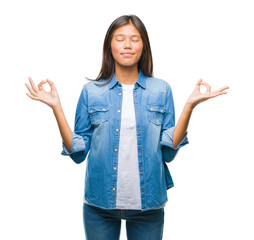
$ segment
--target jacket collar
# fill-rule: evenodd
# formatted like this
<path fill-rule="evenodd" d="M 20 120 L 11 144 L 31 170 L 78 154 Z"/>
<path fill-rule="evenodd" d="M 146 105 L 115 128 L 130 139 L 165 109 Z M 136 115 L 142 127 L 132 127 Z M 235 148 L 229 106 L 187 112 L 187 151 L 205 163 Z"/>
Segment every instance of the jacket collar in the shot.
<path fill-rule="evenodd" d="M 141 87 L 145 89 L 146 87 L 146 81 L 145 76 L 141 71 L 140 69 L 139 71 L 139 75 L 137 80 L 135 84 L 139 84 Z M 115 74 L 115 72 L 109 84 L 109 89 L 113 88 L 118 82 L 120 85 L 120 82 L 116 79 Z"/>

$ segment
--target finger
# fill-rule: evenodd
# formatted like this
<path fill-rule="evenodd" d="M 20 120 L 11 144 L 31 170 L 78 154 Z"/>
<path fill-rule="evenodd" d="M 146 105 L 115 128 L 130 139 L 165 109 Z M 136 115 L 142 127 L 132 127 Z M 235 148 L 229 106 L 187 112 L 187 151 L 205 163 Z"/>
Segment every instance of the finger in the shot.
<path fill-rule="evenodd" d="M 40 100 L 36 97 L 35 97 L 32 95 L 28 93 L 26 93 L 27 96 L 34 100 Z"/>
<path fill-rule="evenodd" d="M 54 83 L 47 78 L 46 80 L 49 84 L 51 88 L 51 90 L 56 90 L 56 88 L 54 84 Z"/>
<path fill-rule="evenodd" d="M 226 91 L 224 90 L 229 89 L 229 86 L 224 86 L 226 87 L 223 87 L 216 91 L 222 92 L 220 91 Z"/>
<path fill-rule="evenodd" d="M 227 92 L 216 92 L 218 93 L 213 93 L 211 97 L 213 98 L 214 97 L 221 96 L 219 95 L 227 94 Z"/>
<path fill-rule="evenodd" d="M 34 92 L 38 93 L 38 90 L 35 85 L 31 77 L 28 77 L 29 80 L 31 85 Z"/>
<path fill-rule="evenodd" d="M 202 82 L 202 85 L 205 85 L 207 87 L 207 91 L 205 92 L 211 92 L 211 87 L 208 83 L 204 82 Z"/>
<path fill-rule="evenodd" d="M 227 92 L 218 90 L 216 91 L 214 91 L 210 93 L 209 98 L 213 98 L 219 96 L 220 95 L 227 94 Z"/>
<path fill-rule="evenodd" d="M 196 90 L 200 91 L 200 87 L 202 83 L 202 77 L 201 80 L 200 78 L 196 84 Z"/>
<path fill-rule="evenodd" d="M 38 85 L 39 90 L 43 90 L 45 89 L 41 86 L 47 82 L 43 80 L 44 81 L 41 81 Z"/>
<path fill-rule="evenodd" d="M 228 93 L 224 91 L 227 89 L 229 89 L 229 87 L 228 86 L 221 88 L 212 92 L 211 92 L 213 96 L 218 96 L 218 94 L 223 93 L 221 94 L 225 94 Z"/>
<path fill-rule="evenodd" d="M 31 87 L 27 84 L 24 85 L 28 88 L 28 89 L 31 95 L 33 95 L 35 98 L 37 95 L 38 94 L 34 92 L 32 88 L 31 90 Z"/>

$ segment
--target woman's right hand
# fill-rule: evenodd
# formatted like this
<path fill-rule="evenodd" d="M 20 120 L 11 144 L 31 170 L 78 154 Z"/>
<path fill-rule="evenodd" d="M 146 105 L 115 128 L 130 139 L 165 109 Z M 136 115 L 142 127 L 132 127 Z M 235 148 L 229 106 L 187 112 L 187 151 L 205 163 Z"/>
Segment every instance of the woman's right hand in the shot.
<path fill-rule="evenodd" d="M 53 110 L 56 108 L 61 107 L 60 99 L 56 89 L 54 83 L 48 79 L 41 81 L 38 85 L 38 89 L 35 85 L 31 77 L 28 78 L 31 85 L 30 87 L 29 84 L 25 83 L 25 85 L 28 89 L 30 93 L 26 93 L 27 96 L 34 100 L 40 101 L 46 104 L 52 108 Z M 45 91 L 45 90 L 42 85 L 47 83 L 49 84 L 51 89 L 49 92 Z"/>

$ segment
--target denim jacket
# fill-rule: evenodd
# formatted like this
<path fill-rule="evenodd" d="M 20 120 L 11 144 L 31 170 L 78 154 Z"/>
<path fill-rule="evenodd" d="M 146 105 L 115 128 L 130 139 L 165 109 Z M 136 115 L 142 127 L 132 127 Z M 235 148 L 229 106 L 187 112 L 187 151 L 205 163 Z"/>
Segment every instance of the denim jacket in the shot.
<path fill-rule="evenodd" d="M 62 155 L 70 156 L 75 163 L 81 163 L 87 158 L 87 162 L 85 180 L 85 190 L 84 197 L 89 204 L 105 209 L 116 209 L 117 179 L 119 139 L 120 135 L 122 98 L 122 85 L 114 75 L 110 82 L 104 86 L 96 86 L 93 81 L 85 84 L 78 101 L 75 118 L 75 126 L 72 135 L 71 152 L 68 151 L 62 141 Z M 166 190 L 174 186 L 167 164 L 174 159 L 180 147 L 188 143 L 187 134 L 179 145 L 175 149 L 172 144 L 175 121 L 175 116 L 173 98 L 171 89 L 168 83 L 163 80 L 151 77 L 146 77 L 139 69 L 139 76 L 134 86 L 133 93 L 136 123 L 136 129 L 138 156 L 138 160 L 140 179 L 140 187 L 142 211 L 149 210 L 162 207 L 168 200 Z M 102 79 L 95 82 L 99 84 L 108 80 Z"/>

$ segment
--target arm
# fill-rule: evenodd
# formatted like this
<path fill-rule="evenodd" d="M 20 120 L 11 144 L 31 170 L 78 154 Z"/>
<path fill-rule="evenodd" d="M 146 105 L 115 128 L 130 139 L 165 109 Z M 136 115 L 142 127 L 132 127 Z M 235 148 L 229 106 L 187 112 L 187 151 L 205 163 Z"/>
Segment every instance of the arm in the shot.
<path fill-rule="evenodd" d="M 46 104 L 51 107 L 55 116 L 60 132 L 62 138 L 65 145 L 69 152 L 71 150 L 72 134 L 72 132 L 66 119 L 61 105 L 60 99 L 58 95 L 57 91 L 53 82 L 48 79 L 45 81 L 41 81 L 38 85 L 38 89 L 35 85 L 32 79 L 29 76 L 29 82 L 30 80 L 31 87 L 27 84 L 24 85 L 29 89 L 30 94 L 26 93 L 28 97 L 29 97 L 34 100 L 40 101 Z M 49 83 L 51 90 L 50 92 L 46 92 L 44 89 L 42 85 L 46 83 Z"/>
<path fill-rule="evenodd" d="M 178 121 L 174 131 L 173 138 L 173 145 L 175 149 L 183 139 L 186 133 L 188 126 L 191 115 L 193 110 L 190 105 L 186 104 Z"/>
<path fill-rule="evenodd" d="M 173 145 L 175 149 L 178 145 L 183 139 L 186 133 L 191 115 L 193 110 L 198 104 L 207 100 L 223 94 L 226 94 L 225 90 L 229 88 L 227 86 L 215 91 L 211 92 L 211 88 L 209 84 L 202 82 L 201 78 L 197 83 L 195 89 L 187 101 L 185 105 L 182 113 L 178 121 L 174 131 L 173 138 Z M 207 90 L 203 95 L 200 91 L 200 86 L 203 85 L 207 87 Z"/>
<path fill-rule="evenodd" d="M 55 116 L 59 129 L 63 142 L 69 152 L 71 152 L 72 134 L 72 132 L 66 119 L 63 111 L 61 105 L 60 106 L 53 108 L 53 112 Z"/>

